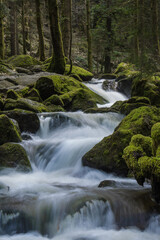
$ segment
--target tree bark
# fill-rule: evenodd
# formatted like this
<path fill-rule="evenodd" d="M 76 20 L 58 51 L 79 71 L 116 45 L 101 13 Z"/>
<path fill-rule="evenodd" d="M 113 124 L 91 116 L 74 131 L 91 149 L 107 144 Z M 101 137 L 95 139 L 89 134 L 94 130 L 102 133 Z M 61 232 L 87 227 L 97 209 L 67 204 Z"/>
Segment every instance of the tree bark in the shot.
<path fill-rule="evenodd" d="M 62 36 L 63 40 L 64 52 L 66 57 L 69 58 L 70 45 L 71 37 L 71 14 L 72 4 L 72 0 L 62 0 L 62 25 L 61 23 L 62 29 Z"/>
<path fill-rule="evenodd" d="M 65 59 L 63 47 L 62 36 L 59 23 L 59 15 L 58 11 L 57 0 L 48 0 L 49 13 L 50 25 L 52 41 L 53 49 L 53 55 L 51 63 L 49 67 L 49 70 L 57 73 L 62 74 L 65 72 Z"/>
<path fill-rule="evenodd" d="M 16 55 L 17 53 L 17 31 L 16 33 L 17 27 L 17 19 L 16 6 L 16 2 L 10 2 L 10 29 L 11 37 L 10 41 L 11 51 L 11 56 Z"/>
<path fill-rule="evenodd" d="M 110 73 L 111 71 L 111 58 L 112 42 L 112 20 L 110 15 L 108 13 L 108 16 L 106 18 L 106 24 L 107 38 L 105 50 L 105 57 L 104 62 L 105 60 L 104 69 L 105 73 Z M 107 0 L 107 7 L 109 13 L 109 9 L 111 4 L 110 0 Z"/>
<path fill-rule="evenodd" d="M 156 55 L 160 55 L 160 51 L 159 38 L 158 20 L 158 4 L 157 0 L 152 0 L 151 2 L 152 18 L 152 28 L 153 44 L 153 53 Z"/>
<path fill-rule="evenodd" d="M 89 71 L 93 72 L 91 71 L 93 71 L 93 67 L 92 54 L 92 38 L 91 34 L 90 21 L 90 0 L 86 0 L 86 12 L 87 20 L 86 24 L 87 30 L 87 36 L 88 52 L 88 67 Z"/>
<path fill-rule="evenodd" d="M 26 46 L 26 34 L 25 31 L 26 33 L 25 28 L 25 21 L 24 6 L 24 1 L 22 0 L 22 28 L 23 42 L 23 54 L 26 54 L 27 53 Z"/>
<path fill-rule="evenodd" d="M 42 27 L 41 13 L 40 8 L 40 0 L 35 0 L 36 6 L 36 15 L 37 23 L 37 27 L 39 38 L 39 52 L 40 60 L 43 61 L 45 60 L 45 52 L 44 39 Z"/>
<path fill-rule="evenodd" d="M 4 1 L 0 0 L 0 59 L 4 59 L 4 46 L 5 48 L 4 39 L 4 29 L 3 20 L 4 16 L 2 4 L 4 3 L 2 2 Z"/>
<path fill-rule="evenodd" d="M 140 52 L 139 54 L 140 49 L 138 48 L 140 48 L 139 43 L 140 45 L 139 40 L 139 25 L 138 27 L 139 23 L 139 17 L 138 13 L 139 5 L 139 0 L 135 0 L 135 38 L 134 42 L 135 40 L 134 45 L 134 57 L 135 63 L 139 58 L 139 56 Z"/>

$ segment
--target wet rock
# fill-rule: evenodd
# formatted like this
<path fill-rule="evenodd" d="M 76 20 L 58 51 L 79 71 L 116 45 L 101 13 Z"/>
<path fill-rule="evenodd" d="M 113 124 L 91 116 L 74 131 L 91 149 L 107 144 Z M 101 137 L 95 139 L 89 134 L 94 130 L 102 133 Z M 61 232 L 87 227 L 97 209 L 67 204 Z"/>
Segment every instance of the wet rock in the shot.
<path fill-rule="evenodd" d="M 112 91 L 110 90 L 115 90 L 116 88 L 116 86 L 115 81 L 111 80 L 105 80 L 102 85 L 102 88 L 105 90 Z"/>
<path fill-rule="evenodd" d="M 160 97 L 159 99 L 160 91 L 160 78 L 159 76 L 151 75 L 153 76 L 143 77 L 136 77 L 133 82 L 132 89 L 132 96 L 136 96 L 145 97 L 149 98 L 152 105 L 160 106 Z"/>
<path fill-rule="evenodd" d="M 13 122 L 10 118 L 3 114 L 1 115 L 0 116 L 0 145 L 1 145 L 8 142 L 21 142 L 21 140 L 22 140 L 20 135 L 18 131 L 17 132 L 17 127 L 15 126 Z"/>
<path fill-rule="evenodd" d="M 22 169 L 31 168 L 31 166 L 25 150 L 24 149 L 21 145 L 13 143 L 6 143 L 0 146 L 0 167 L 18 168 Z"/>
<path fill-rule="evenodd" d="M 31 74 L 33 73 L 29 70 L 25 68 L 20 67 L 16 67 L 15 69 L 18 73 L 22 73 L 30 75 Z"/>
<path fill-rule="evenodd" d="M 39 112 L 46 112 L 47 110 L 47 108 L 41 103 L 39 103 L 35 101 L 29 100 L 31 99 L 22 98 L 17 100 L 11 99 L 6 99 L 5 103 L 4 104 L 4 111 L 16 109 L 19 109 L 31 111 L 38 113 Z"/>
<path fill-rule="evenodd" d="M 9 89 L 7 92 L 7 98 L 15 99 L 16 100 L 20 97 L 17 92 L 12 89 Z"/>
<path fill-rule="evenodd" d="M 28 132 L 35 133 L 39 130 L 40 126 L 40 122 L 38 117 L 36 113 L 29 111 L 18 109 L 13 110 L 15 111 L 5 111 L 0 113 L 4 113 L 10 118 L 15 119 L 18 123 L 19 127 L 22 133 L 23 132 Z"/>
<path fill-rule="evenodd" d="M 110 187 L 115 187 L 116 185 L 116 181 L 112 180 L 105 180 L 101 182 L 100 183 L 98 186 L 99 188 Z"/>

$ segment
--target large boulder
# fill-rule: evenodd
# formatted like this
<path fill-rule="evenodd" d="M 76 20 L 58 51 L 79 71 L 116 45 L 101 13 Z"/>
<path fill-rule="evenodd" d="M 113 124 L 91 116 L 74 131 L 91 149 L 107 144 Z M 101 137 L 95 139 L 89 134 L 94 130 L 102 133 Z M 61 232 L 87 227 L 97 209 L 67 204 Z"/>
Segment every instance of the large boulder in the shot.
<path fill-rule="evenodd" d="M 131 92 L 133 79 L 139 75 L 139 72 L 135 70 L 135 66 L 132 64 L 122 62 L 118 65 L 116 71 L 115 69 L 115 73 L 117 76 L 117 80 L 116 78 L 117 84 L 117 90 L 121 92 L 127 96 L 128 97 L 132 96 L 131 95 Z"/>
<path fill-rule="evenodd" d="M 11 119 L 6 116 L 7 115 L 2 114 L 1 116 L 0 114 L 0 145 L 1 145 L 8 142 L 21 142 L 21 140 L 22 140 L 20 135 L 18 131 L 16 126 Z"/>
<path fill-rule="evenodd" d="M 113 134 L 109 136 L 104 138 L 101 142 L 94 146 L 89 152 L 84 155 L 82 159 L 83 165 L 95 168 L 101 169 L 108 172 L 115 172 L 116 174 L 126 176 L 128 172 L 128 168 L 126 162 L 122 157 L 124 148 L 128 146 L 132 136 L 136 134 L 142 134 L 149 137 L 152 127 L 156 122 L 160 121 L 160 109 L 153 107 L 141 107 L 132 111 L 126 116 L 115 130 Z"/>
<path fill-rule="evenodd" d="M 7 58 L 7 63 L 8 63 L 13 66 L 15 67 L 28 68 L 34 65 L 40 65 L 40 61 L 39 61 L 36 59 L 28 55 L 16 55 L 14 56 L 13 56 L 8 59 Z"/>
<path fill-rule="evenodd" d="M 41 103 L 39 103 L 35 101 L 30 100 L 30 99 L 21 98 L 16 100 L 12 99 L 6 99 L 4 106 L 4 111 L 16 109 L 21 109 L 30 111 L 38 113 L 41 112 L 46 112 L 47 110 L 46 106 Z"/>
<path fill-rule="evenodd" d="M 19 127 L 22 133 L 23 132 L 28 132 L 35 133 L 39 130 L 40 126 L 40 121 L 36 113 L 29 111 L 19 109 L 15 109 L 15 110 L 0 112 L 0 114 L 2 113 L 6 115 L 10 118 L 15 119 L 18 123 Z"/>
<path fill-rule="evenodd" d="M 150 100 L 152 105 L 160 106 L 160 77 L 152 75 L 153 76 L 140 77 L 136 77 L 133 82 L 132 87 L 132 96 L 139 96 L 148 97 Z"/>
<path fill-rule="evenodd" d="M 0 168 L 6 167 L 13 168 L 21 168 L 23 169 L 27 167 L 27 168 L 31 168 L 31 166 L 25 150 L 24 149 L 21 145 L 13 143 L 6 143 L 0 146 Z"/>

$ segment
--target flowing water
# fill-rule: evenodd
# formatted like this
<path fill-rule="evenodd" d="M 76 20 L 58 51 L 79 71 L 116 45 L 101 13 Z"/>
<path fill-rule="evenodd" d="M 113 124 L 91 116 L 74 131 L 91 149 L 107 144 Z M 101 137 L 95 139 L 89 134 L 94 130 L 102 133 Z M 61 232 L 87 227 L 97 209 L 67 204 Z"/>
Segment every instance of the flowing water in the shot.
<path fill-rule="evenodd" d="M 37 134 L 31 135 L 31 139 L 22 143 L 25 148 L 30 159 L 33 171 L 28 173 L 23 173 L 12 169 L 4 169 L 0 174 L 0 240 L 44 240 L 48 239 L 59 240 L 110 240 L 123 239 L 138 240 L 142 239 L 149 240 L 160 240 L 160 215 L 158 215 L 155 204 L 150 197 L 150 186 L 146 184 L 144 188 L 138 186 L 135 180 L 131 179 L 120 178 L 97 170 L 82 166 L 81 160 L 82 156 L 105 136 L 111 134 L 124 116 L 115 113 L 97 114 L 85 114 L 81 112 L 72 113 L 51 113 L 39 114 L 41 126 Z M 109 185 L 105 188 L 98 188 L 99 183 L 104 180 L 108 180 Z M 106 97 L 110 98 L 110 92 L 102 92 Z"/>

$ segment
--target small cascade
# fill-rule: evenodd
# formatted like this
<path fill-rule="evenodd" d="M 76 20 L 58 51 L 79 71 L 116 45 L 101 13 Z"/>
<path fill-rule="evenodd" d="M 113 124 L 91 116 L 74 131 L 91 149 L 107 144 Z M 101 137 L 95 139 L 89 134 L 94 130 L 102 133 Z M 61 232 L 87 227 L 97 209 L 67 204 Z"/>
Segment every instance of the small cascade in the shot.
<path fill-rule="evenodd" d="M 122 101 L 127 100 L 127 97 L 123 94 L 117 91 L 109 90 L 104 90 L 102 87 L 103 83 L 105 80 L 106 79 L 96 80 L 98 79 L 94 79 L 89 83 L 85 84 L 86 86 L 96 93 L 101 96 L 106 100 L 109 102 L 107 104 L 99 105 L 101 104 L 96 105 L 100 108 L 105 107 L 109 107 L 115 103 L 117 101 Z M 112 81 L 114 81 L 113 79 Z"/>

